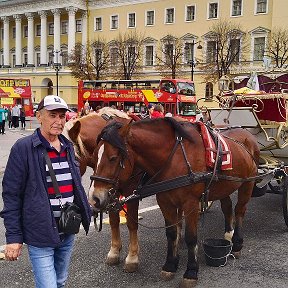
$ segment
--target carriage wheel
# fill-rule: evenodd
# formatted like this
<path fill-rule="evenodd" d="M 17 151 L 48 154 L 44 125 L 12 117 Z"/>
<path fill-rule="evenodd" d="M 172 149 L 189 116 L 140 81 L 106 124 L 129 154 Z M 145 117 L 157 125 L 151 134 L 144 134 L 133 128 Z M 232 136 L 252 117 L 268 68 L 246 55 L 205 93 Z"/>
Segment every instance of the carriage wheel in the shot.
<path fill-rule="evenodd" d="M 287 226 L 288 228 L 288 179 L 286 175 L 283 179 L 283 185 L 282 194 L 283 192 L 282 199 L 282 206 L 284 219 Z"/>

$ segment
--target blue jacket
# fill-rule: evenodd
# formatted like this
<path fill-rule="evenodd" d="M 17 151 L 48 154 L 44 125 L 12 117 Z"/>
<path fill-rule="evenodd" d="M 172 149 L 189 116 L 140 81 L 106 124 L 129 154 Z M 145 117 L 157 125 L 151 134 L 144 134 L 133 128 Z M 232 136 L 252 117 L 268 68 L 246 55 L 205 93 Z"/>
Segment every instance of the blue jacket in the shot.
<path fill-rule="evenodd" d="M 3 219 L 6 230 L 6 243 L 24 243 L 38 247 L 56 247 L 61 242 L 53 213 L 48 197 L 47 185 L 46 178 L 44 153 L 45 149 L 40 140 L 36 130 L 32 135 L 19 139 L 13 146 L 10 153 L 3 180 L 3 197 L 4 207 L 0 214 Z M 62 135 L 60 135 L 60 141 L 67 144 L 67 157 L 74 183 L 74 202 L 80 207 L 82 216 L 82 224 L 87 234 L 88 233 L 91 217 L 91 213 L 87 198 L 83 187 L 81 183 L 81 179 L 78 162 L 75 159 L 73 147 L 71 143 Z"/>

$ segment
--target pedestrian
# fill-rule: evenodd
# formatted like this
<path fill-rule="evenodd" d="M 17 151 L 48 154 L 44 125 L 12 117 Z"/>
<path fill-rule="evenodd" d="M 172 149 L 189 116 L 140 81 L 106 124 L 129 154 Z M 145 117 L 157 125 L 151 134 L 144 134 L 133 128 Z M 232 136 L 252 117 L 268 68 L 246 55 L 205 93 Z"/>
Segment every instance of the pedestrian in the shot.
<path fill-rule="evenodd" d="M 150 103 L 149 103 L 147 107 L 148 108 L 149 118 L 152 118 L 152 114 L 154 110 L 154 105 Z"/>
<path fill-rule="evenodd" d="M 81 180 L 79 169 L 75 159 L 72 143 L 61 134 L 66 121 L 65 114 L 68 109 L 66 102 L 58 96 L 48 95 L 40 102 L 36 117 L 41 126 L 33 134 L 20 139 L 12 146 L 3 179 L 3 190 L 2 194 L 4 207 L 0 214 L 4 221 L 6 232 L 6 238 L 5 259 L 12 261 L 17 260 L 20 256 L 23 243 L 27 244 L 28 251 L 37 288 L 51 288 L 64 287 L 68 275 L 68 271 L 75 235 L 62 233 L 58 225 L 61 212 L 59 200 L 56 196 L 54 188 L 57 182 L 62 196 L 61 201 L 63 206 L 66 202 L 75 202 L 80 209 L 83 227 L 88 234 L 91 216 L 90 208 Z M 48 152 L 56 178 L 53 184 L 45 158 Z"/>
<path fill-rule="evenodd" d="M 20 115 L 21 129 L 25 130 L 26 126 L 26 115 L 24 107 L 23 106 L 20 110 Z"/>
<path fill-rule="evenodd" d="M 18 106 L 19 105 L 14 105 L 11 112 L 12 118 L 12 125 L 14 128 L 18 128 L 19 126 L 20 109 Z"/>
<path fill-rule="evenodd" d="M 8 125 L 8 129 L 11 129 L 12 127 L 12 107 L 10 107 L 12 106 L 8 107 L 7 115 Z"/>
<path fill-rule="evenodd" d="M 151 115 L 152 120 L 154 118 L 164 118 L 164 108 L 161 104 L 157 104 L 156 106 L 155 104 L 154 110 Z"/>
<path fill-rule="evenodd" d="M 5 134 L 5 125 L 7 118 L 7 111 L 1 104 L 0 107 L 0 134 L 3 134 L 1 135 Z"/>

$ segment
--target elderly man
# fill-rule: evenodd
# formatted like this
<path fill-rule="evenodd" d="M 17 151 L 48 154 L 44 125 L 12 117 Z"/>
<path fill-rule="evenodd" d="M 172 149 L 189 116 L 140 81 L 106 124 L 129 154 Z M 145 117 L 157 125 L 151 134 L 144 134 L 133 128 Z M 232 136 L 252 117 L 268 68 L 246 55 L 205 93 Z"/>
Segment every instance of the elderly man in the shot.
<path fill-rule="evenodd" d="M 62 198 L 61 201 L 63 205 L 67 202 L 75 202 L 81 210 L 82 223 L 87 234 L 90 222 L 90 208 L 81 181 L 79 170 L 76 163 L 72 144 L 61 134 L 66 121 L 65 114 L 68 108 L 66 102 L 58 96 L 48 95 L 39 104 L 36 116 L 41 126 L 33 134 L 18 140 L 12 147 L 3 179 L 3 197 L 4 207 L 1 215 L 4 219 L 4 223 L 6 230 L 6 239 L 5 258 L 10 261 L 17 260 L 21 253 L 23 243 L 27 244 L 30 260 L 32 264 L 36 287 L 48 288 L 64 287 L 68 274 L 68 270 L 75 234 L 67 235 L 60 231 L 58 224 L 61 211 L 59 200 L 56 195 L 51 177 L 45 161 L 45 154 L 50 158 Z"/>

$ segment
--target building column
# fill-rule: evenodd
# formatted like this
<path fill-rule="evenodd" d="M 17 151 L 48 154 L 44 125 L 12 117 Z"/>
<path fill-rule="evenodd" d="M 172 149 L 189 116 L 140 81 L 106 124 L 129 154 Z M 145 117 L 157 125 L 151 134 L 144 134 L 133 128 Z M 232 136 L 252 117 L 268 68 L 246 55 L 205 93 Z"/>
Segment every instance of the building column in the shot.
<path fill-rule="evenodd" d="M 69 34 L 68 41 L 68 58 L 69 56 L 75 47 L 75 42 L 76 24 L 75 15 L 78 9 L 74 7 L 70 7 L 65 10 L 67 10 L 69 15 L 68 28 L 68 36 Z"/>
<path fill-rule="evenodd" d="M 86 50 L 87 40 L 88 39 L 87 36 L 87 11 L 84 11 L 82 14 L 82 44 L 84 48 L 83 50 Z"/>
<path fill-rule="evenodd" d="M 40 66 L 46 66 L 48 65 L 47 56 L 47 12 L 45 11 L 39 11 L 38 14 L 40 15 L 41 21 L 41 30 L 40 49 Z"/>
<path fill-rule="evenodd" d="M 10 44 L 9 33 L 9 21 L 10 21 L 9 17 L 5 16 L 0 19 L 3 20 L 4 28 L 4 33 L 3 50 L 3 54 L 4 58 L 3 63 L 3 68 L 10 68 L 10 49 L 9 42 Z"/>
<path fill-rule="evenodd" d="M 61 48 L 60 43 L 60 17 L 61 11 L 58 9 L 54 9 L 52 10 L 51 10 L 54 16 L 54 64 L 55 63 L 59 62 L 58 56 L 55 55 L 57 55 L 55 52 L 56 51 L 60 51 Z M 69 40 L 70 36 L 68 33 L 68 38 Z"/>
<path fill-rule="evenodd" d="M 16 41 L 15 48 L 16 60 L 15 67 L 22 67 L 22 31 L 21 20 L 21 15 L 13 15 L 14 20 L 15 19 L 16 32 L 16 36 L 15 43 Z"/>
<path fill-rule="evenodd" d="M 34 17 L 33 13 L 26 13 L 25 16 L 27 17 L 28 23 L 28 31 L 27 48 L 28 56 L 27 67 L 32 67 L 36 66 L 34 64 Z"/>

